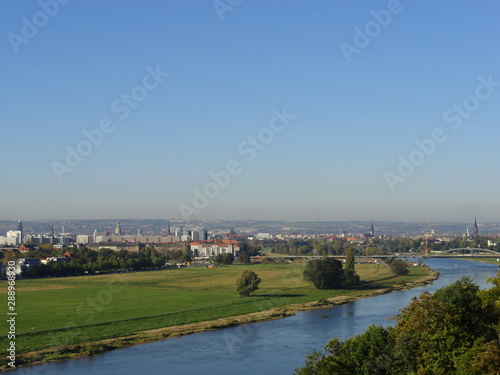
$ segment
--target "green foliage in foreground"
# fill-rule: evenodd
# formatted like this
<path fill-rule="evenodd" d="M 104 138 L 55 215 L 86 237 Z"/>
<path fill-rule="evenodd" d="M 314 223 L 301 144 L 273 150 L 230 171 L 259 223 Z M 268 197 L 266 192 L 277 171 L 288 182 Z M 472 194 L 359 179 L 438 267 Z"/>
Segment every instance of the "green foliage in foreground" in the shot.
<path fill-rule="evenodd" d="M 295 375 L 370 374 L 405 375 L 476 375 L 485 374 L 494 375 L 500 373 L 500 275 L 493 280 L 495 287 L 483 292 L 468 278 L 463 278 L 451 285 L 438 290 L 432 295 L 425 291 L 397 314 L 395 327 L 370 326 L 364 333 L 342 342 L 335 337 L 325 346 L 326 354 L 315 352 L 306 358 L 306 366 L 295 370 Z"/>

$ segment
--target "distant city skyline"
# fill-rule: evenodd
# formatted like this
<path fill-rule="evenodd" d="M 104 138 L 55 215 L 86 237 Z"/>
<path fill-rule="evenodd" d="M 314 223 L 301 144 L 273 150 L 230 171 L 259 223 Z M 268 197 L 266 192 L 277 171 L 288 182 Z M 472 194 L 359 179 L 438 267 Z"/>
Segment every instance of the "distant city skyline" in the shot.
<path fill-rule="evenodd" d="M 373 221 L 470 222 L 476 216 L 481 223 L 500 221 L 500 179 L 495 154 L 500 136 L 500 51 L 497 47 L 499 3 L 456 1 L 336 1 L 312 3 L 295 0 L 251 1 L 220 8 L 213 1 L 83 2 L 55 2 L 52 8 L 41 2 L 2 2 L 0 16 L 2 87 L 3 158 L 0 220 L 79 219 L 119 218 L 236 219 L 304 221 Z"/>
<path fill-rule="evenodd" d="M 212 233 L 233 232 L 245 234 L 262 232 L 279 233 L 329 234 L 336 235 L 377 235 L 403 236 L 408 235 L 465 235 L 469 236 L 500 235 L 500 222 L 484 222 L 475 220 L 467 222 L 402 222 L 380 221 L 333 221 L 299 222 L 274 221 L 236 220 L 209 220 L 185 222 L 176 220 L 152 219 L 145 220 L 135 219 L 126 219 L 64 220 L 60 221 L 56 220 L 10 221 L 0 220 L 0 237 L 3 232 L 12 238 L 24 234 L 36 234 L 51 237 L 75 235 L 102 236 L 135 237 L 140 236 L 175 235 L 192 231 L 211 231 Z"/>

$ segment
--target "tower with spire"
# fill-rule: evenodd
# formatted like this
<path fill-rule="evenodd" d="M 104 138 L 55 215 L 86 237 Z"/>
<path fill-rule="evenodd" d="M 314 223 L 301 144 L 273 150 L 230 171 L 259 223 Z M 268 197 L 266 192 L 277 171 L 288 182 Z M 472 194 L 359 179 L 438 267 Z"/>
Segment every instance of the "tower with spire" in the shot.
<path fill-rule="evenodd" d="M 114 233 L 116 236 L 120 236 L 123 235 L 123 232 L 121 228 L 120 220 L 118 220 Z"/>
<path fill-rule="evenodd" d="M 477 221 L 477 219 L 475 216 L 474 231 L 474 238 L 478 238 L 479 236 Z"/>
<path fill-rule="evenodd" d="M 374 237 L 374 231 L 373 222 L 371 222 L 370 235 L 372 237 Z"/>

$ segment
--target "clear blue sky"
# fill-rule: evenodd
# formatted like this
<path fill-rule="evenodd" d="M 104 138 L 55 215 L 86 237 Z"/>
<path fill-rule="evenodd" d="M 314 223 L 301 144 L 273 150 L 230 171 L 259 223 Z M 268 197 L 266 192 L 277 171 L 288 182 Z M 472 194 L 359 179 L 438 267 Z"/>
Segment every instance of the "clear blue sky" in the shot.
<path fill-rule="evenodd" d="M 352 1 L 246 0 L 194 1 L 93 1 L 73 0 L 56 6 L 53 0 L 0 2 L 0 36 L 2 155 L 0 166 L 2 183 L 0 219 L 81 218 L 180 218 L 187 208 L 191 219 L 471 221 L 499 221 L 500 185 L 498 142 L 500 135 L 500 94 L 499 3 L 463 1 Z M 215 189 L 210 174 L 224 169 L 233 160 L 229 183 Z M 106 132 L 91 145 L 83 132 L 91 132 L 108 120 Z M 415 141 L 433 138 L 440 142 L 427 143 L 427 155 L 420 151 Z M 210 197 L 193 203 L 196 188 L 203 192 L 206 187 Z M 81 153 L 70 166 L 66 160 L 69 148 Z M 286 109 L 288 119 L 274 121 L 275 112 Z M 399 165 L 412 156 L 415 165 L 411 171 Z M 249 137 L 257 137 L 257 144 L 249 144 Z"/>

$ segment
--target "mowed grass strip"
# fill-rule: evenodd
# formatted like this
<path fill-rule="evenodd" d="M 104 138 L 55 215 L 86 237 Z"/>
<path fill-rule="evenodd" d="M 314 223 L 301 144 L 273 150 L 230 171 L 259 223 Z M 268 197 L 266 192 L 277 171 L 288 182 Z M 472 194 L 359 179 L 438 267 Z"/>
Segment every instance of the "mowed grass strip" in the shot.
<path fill-rule="evenodd" d="M 18 354 L 60 345 L 70 345 L 129 335 L 140 331 L 215 319 L 268 310 L 290 304 L 306 302 L 342 295 L 359 294 L 360 288 L 353 290 L 318 290 L 301 279 L 305 263 L 231 266 L 212 269 L 196 268 L 121 274 L 33 280 L 18 280 L 16 284 L 16 335 L 16 345 Z M 387 267 L 374 265 L 356 265 L 357 271 L 362 279 L 369 282 L 365 289 L 379 288 L 403 279 L 392 275 Z M 243 269 L 252 269 L 263 280 L 255 296 L 241 299 L 235 290 L 235 281 Z M 3 301 L 0 312 L 7 313 L 6 282 L 1 282 L 0 287 Z M 4 334 L 0 339 L 0 345 L 6 345 L 10 341 Z M 406 276 L 405 280 L 417 276 L 417 267 L 412 267 L 413 276 Z"/>

